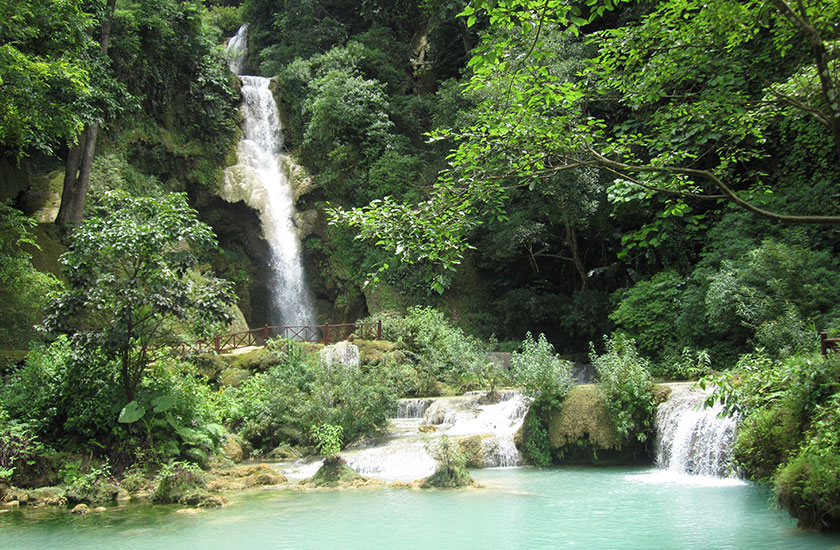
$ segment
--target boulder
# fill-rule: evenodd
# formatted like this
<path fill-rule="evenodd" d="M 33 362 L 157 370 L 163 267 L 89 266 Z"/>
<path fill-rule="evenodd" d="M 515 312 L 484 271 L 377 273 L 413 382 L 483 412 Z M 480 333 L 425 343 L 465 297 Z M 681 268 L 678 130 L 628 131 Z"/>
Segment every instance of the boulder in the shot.
<path fill-rule="evenodd" d="M 75 506 L 71 511 L 72 514 L 85 515 L 89 514 L 90 513 L 90 509 L 89 508 L 86 504 L 80 503 Z"/>

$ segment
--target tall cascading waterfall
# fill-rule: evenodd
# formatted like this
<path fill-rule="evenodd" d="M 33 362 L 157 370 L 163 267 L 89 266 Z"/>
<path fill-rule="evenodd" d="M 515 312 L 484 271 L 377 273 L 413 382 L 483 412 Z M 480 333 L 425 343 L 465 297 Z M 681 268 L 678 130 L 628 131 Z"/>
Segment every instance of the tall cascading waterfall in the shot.
<path fill-rule="evenodd" d="M 684 384 L 673 384 L 670 399 L 658 406 L 655 417 L 656 441 L 656 460 L 659 467 L 675 473 L 721 477 L 735 477 L 736 473 L 733 466 L 731 452 L 737 430 L 738 418 L 719 416 L 722 410 L 719 405 L 705 409 L 703 405 L 708 393 L 690 388 L 690 384 Z"/>
<path fill-rule="evenodd" d="M 313 324 L 315 319 L 311 295 L 306 283 L 301 254 L 301 247 L 295 224 L 296 215 L 290 174 L 293 161 L 283 152 L 282 129 L 277 105 L 269 87 L 270 79 L 262 77 L 241 75 L 242 89 L 243 137 L 238 146 L 237 164 L 226 169 L 220 196 L 228 202 L 243 201 L 259 212 L 264 236 L 270 247 L 270 287 L 272 295 L 271 322 L 286 325 Z M 247 26 L 243 25 L 229 42 L 226 51 L 232 71 L 238 74 L 246 64 Z"/>

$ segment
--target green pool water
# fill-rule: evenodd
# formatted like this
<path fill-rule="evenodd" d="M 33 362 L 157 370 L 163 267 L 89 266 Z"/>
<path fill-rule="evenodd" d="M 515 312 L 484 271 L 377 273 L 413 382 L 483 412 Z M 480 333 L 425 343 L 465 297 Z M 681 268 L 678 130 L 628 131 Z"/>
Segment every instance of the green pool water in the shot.
<path fill-rule="evenodd" d="M 840 549 L 840 537 L 800 531 L 786 514 L 773 509 L 768 494 L 752 484 L 675 476 L 650 468 L 566 468 L 547 470 L 518 468 L 473 471 L 474 478 L 487 486 L 483 489 L 427 491 L 385 488 L 307 491 L 267 489 L 231 495 L 230 506 L 193 515 L 176 514 L 177 506 L 127 506 L 81 517 L 46 509 L 0 514 L 0 549 L 131 549 L 396 548 L 441 548 L 716 549 Z"/>

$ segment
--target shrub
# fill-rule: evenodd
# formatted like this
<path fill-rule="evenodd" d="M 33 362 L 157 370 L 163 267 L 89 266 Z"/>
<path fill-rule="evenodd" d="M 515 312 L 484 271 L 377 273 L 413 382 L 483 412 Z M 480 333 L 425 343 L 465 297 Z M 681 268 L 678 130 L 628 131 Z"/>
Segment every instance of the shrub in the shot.
<path fill-rule="evenodd" d="M 313 437 L 316 443 L 316 447 L 325 459 L 329 461 L 337 458 L 341 449 L 343 440 L 343 427 L 324 423 L 319 426 L 312 426 Z"/>
<path fill-rule="evenodd" d="M 453 488 L 474 485 L 473 480 L 466 469 L 466 455 L 460 451 L 458 445 L 454 443 L 445 435 L 426 446 L 428 453 L 438 462 L 437 470 L 423 483 L 422 487 Z"/>
<path fill-rule="evenodd" d="M 389 415 L 397 405 L 387 370 L 372 369 L 368 370 L 360 366 L 326 365 L 295 351 L 281 355 L 283 362 L 249 378 L 239 388 L 225 387 L 212 400 L 223 419 L 258 450 L 268 451 L 283 443 L 298 445 L 316 444 L 311 426 L 329 424 L 342 427 L 344 438 L 350 440 L 377 431 L 386 425 Z M 290 344 L 290 351 L 300 344 Z"/>
<path fill-rule="evenodd" d="M 649 280 L 639 282 L 625 292 L 617 308 L 608 317 L 637 342 L 640 352 L 652 357 L 660 357 L 670 350 L 678 349 L 678 335 L 675 328 L 680 309 L 681 288 L 685 281 L 676 271 L 665 271 L 655 275 Z"/>
<path fill-rule="evenodd" d="M 413 361 L 417 378 L 413 393 L 422 394 L 427 393 L 438 380 L 454 386 L 468 386 L 478 382 L 487 360 L 488 347 L 478 339 L 467 335 L 460 329 L 452 325 L 440 311 L 426 307 L 414 307 L 409 309 L 404 317 L 390 317 L 383 324 L 383 337 L 387 340 L 403 344 L 405 355 Z"/>
<path fill-rule="evenodd" d="M 601 398 L 618 435 L 625 441 L 634 440 L 645 443 L 652 429 L 652 421 L 655 410 L 655 404 L 652 394 L 652 384 L 646 361 L 640 357 L 633 340 L 620 333 L 606 339 L 606 352 L 598 356 L 591 344 L 590 360 L 597 370 L 599 378 L 599 390 Z"/>
<path fill-rule="evenodd" d="M 539 406 L 560 406 L 563 400 L 573 385 L 572 372 L 572 363 L 561 359 L 555 354 L 553 346 L 547 341 L 544 334 L 540 334 L 536 342 L 529 331 L 521 345 L 522 351 L 513 353 L 511 357 L 511 375 L 516 384 L 522 387 L 526 394 L 530 395 Z"/>

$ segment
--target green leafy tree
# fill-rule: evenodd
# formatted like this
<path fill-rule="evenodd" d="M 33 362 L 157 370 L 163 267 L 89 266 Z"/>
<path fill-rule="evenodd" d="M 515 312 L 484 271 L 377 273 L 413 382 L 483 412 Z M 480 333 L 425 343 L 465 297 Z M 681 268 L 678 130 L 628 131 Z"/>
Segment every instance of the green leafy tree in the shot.
<path fill-rule="evenodd" d="M 84 10 L 84 2 L 77 0 L 66 1 L 46 0 L 1 0 L 0 5 L 0 70 L 0 143 L 22 155 L 33 149 L 49 153 L 53 151 L 62 139 L 73 139 L 86 123 L 85 113 L 78 105 L 91 94 L 90 71 L 86 61 L 93 44 L 87 33 L 91 24 L 91 18 Z"/>
<path fill-rule="evenodd" d="M 768 146 L 768 130 L 784 120 L 811 118 L 822 126 L 821 141 L 830 143 L 835 164 L 840 153 L 840 109 L 836 60 L 832 53 L 837 36 L 838 5 L 814 0 L 795 3 L 784 0 L 702 2 L 698 0 L 670 0 L 651 7 L 625 8 L 622 25 L 613 29 L 603 15 L 620 1 L 571 3 L 506 0 L 474 2 L 460 13 L 470 26 L 486 16 L 491 26 L 470 60 L 470 90 L 499 90 L 481 102 L 477 124 L 438 133 L 438 137 L 455 140 L 457 147 L 449 158 L 451 167 L 442 175 L 429 202 L 414 207 L 389 200 L 338 217 L 359 229 L 362 236 L 392 250 L 404 250 L 409 260 L 430 259 L 444 271 L 459 262 L 475 224 L 487 217 L 506 215 L 505 202 L 510 185 L 549 189 L 565 176 L 579 190 L 581 172 L 594 168 L 613 181 L 606 194 L 613 203 L 662 200 L 655 206 L 668 216 L 685 217 L 699 228 L 704 209 L 689 210 L 689 201 L 726 201 L 757 215 L 788 223 L 839 223 L 840 216 L 818 211 L 785 213 L 786 202 L 768 203 L 767 192 L 786 185 L 767 176 L 764 164 L 772 151 Z M 594 55 L 578 73 L 558 71 L 553 43 L 561 37 L 572 45 L 584 29 L 603 29 L 583 38 Z M 453 229 L 440 234 L 433 229 L 451 223 Z"/>
<path fill-rule="evenodd" d="M 120 381 L 127 401 L 132 401 L 145 370 L 159 347 L 166 344 L 172 332 L 173 322 L 196 318 L 208 323 L 228 320 L 232 296 L 229 283 L 206 274 L 198 278 L 195 270 L 199 268 L 199 254 L 215 247 L 215 239 L 210 227 L 196 220 L 196 212 L 188 207 L 184 194 L 171 194 L 160 198 L 135 198 L 117 193 L 108 193 L 105 200 L 109 212 L 89 219 L 72 234 L 70 249 L 62 258 L 68 287 L 56 296 L 45 319 L 45 326 L 50 332 L 71 334 L 79 344 L 99 349 L 120 363 Z"/>

